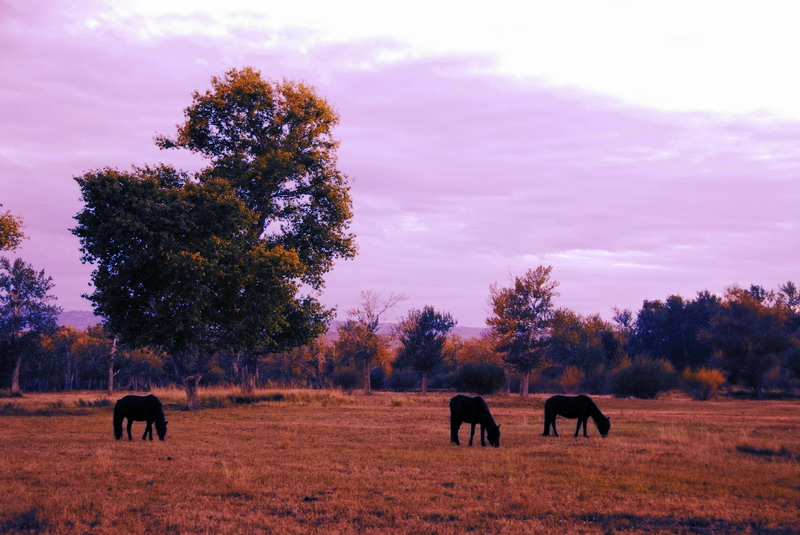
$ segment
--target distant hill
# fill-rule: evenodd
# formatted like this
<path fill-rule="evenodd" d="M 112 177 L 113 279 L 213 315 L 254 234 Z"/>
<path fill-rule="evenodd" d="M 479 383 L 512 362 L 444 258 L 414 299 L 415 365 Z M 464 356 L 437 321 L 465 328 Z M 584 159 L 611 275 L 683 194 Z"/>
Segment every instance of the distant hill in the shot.
<path fill-rule="evenodd" d="M 95 316 L 91 311 L 73 311 L 66 311 L 59 314 L 57 322 L 58 322 L 59 326 L 66 326 L 73 327 L 77 329 L 85 329 L 88 327 L 93 326 L 101 322 L 102 318 Z"/>
<path fill-rule="evenodd" d="M 69 326 L 78 329 L 85 329 L 101 322 L 102 318 L 95 316 L 91 311 L 77 311 L 74 310 L 62 312 L 57 319 L 60 326 Z M 487 328 L 467 327 L 456 326 L 452 332 L 464 339 L 478 338 Z M 338 327 L 345 322 L 339 321 L 332 321 L 326 337 L 330 342 L 336 339 Z M 384 323 L 379 325 L 379 334 L 390 334 L 396 325 L 392 323 Z"/>

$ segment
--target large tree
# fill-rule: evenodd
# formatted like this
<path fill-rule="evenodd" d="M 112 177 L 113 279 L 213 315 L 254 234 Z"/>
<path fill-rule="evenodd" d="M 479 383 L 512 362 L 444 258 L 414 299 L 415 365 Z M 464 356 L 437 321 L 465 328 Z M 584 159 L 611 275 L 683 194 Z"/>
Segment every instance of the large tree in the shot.
<path fill-rule="evenodd" d="M 185 148 L 206 158 L 210 165 L 199 176 L 200 182 L 215 178 L 225 179 L 255 217 L 246 232 L 250 242 L 267 251 L 286 251 L 295 256 L 297 270 L 293 277 L 283 277 L 285 284 L 276 286 L 273 278 L 262 279 L 257 272 L 250 278 L 253 288 L 230 306 L 230 320 L 226 330 L 229 350 L 235 353 L 243 390 L 252 390 L 259 356 L 308 343 L 324 332 L 331 315 L 312 297 L 296 298 L 300 283 L 315 292 L 324 286 L 324 277 L 337 258 L 350 258 L 355 255 L 354 236 L 347 230 L 352 216 L 348 180 L 336 167 L 338 142 L 333 137 L 333 129 L 338 122 L 338 114 L 305 83 L 289 81 L 275 82 L 263 79 L 259 72 L 249 67 L 229 70 L 224 77 L 213 77 L 208 92 L 194 92 L 192 105 L 184 110 L 186 121 L 177 126 L 176 137 L 158 137 L 157 142 L 162 148 Z M 265 315 L 251 306 L 263 307 L 263 303 L 248 298 L 257 292 L 275 294 L 270 314 Z"/>
<path fill-rule="evenodd" d="M 552 266 L 539 266 L 534 269 L 529 269 L 522 277 L 515 277 L 510 287 L 500 287 L 494 283 L 490 288 L 490 304 L 492 308 L 492 315 L 487 319 L 487 323 L 495 333 L 498 351 L 504 354 L 504 360 L 507 365 L 521 374 L 520 394 L 527 398 L 529 374 L 540 364 L 548 341 L 550 325 L 554 312 L 553 298 L 559 294 L 555 290 L 559 283 L 550 279 Z"/>
<path fill-rule="evenodd" d="M 436 311 L 432 306 L 426 306 L 421 309 L 411 310 L 398 326 L 399 339 L 401 344 L 396 361 L 397 367 L 402 368 L 408 366 L 422 374 L 421 390 L 423 394 L 427 393 L 428 379 L 428 373 L 432 371 L 443 362 L 443 351 L 449 332 L 457 323 L 449 313 Z"/>
<path fill-rule="evenodd" d="M 79 225 L 72 231 L 82 240 L 83 261 L 94 263 L 94 291 L 89 297 L 97 314 L 105 318 L 108 329 L 120 337 L 120 342 L 131 347 L 161 347 L 168 353 L 175 373 L 184 384 L 191 408 L 199 406 L 195 389 L 216 346 L 220 331 L 226 322 L 225 309 L 243 269 L 250 269 L 248 252 L 256 264 L 273 263 L 275 271 L 291 270 L 292 258 L 260 256 L 249 250 L 241 239 L 241 229 L 251 223 L 252 216 L 225 181 L 207 181 L 201 184 L 190 181 L 186 175 L 166 166 L 153 168 L 136 168 L 131 174 L 108 169 L 87 173 L 77 179 L 82 191 L 85 207 L 76 217 Z"/>
<path fill-rule="evenodd" d="M 37 271 L 20 259 L 16 259 L 13 263 L 4 257 L 0 257 L 0 343 L 5 349 L 5 353 L 12 357 L 14 363 L 11 379 L 11 393 L 17 395 L 21 394 L 19 377 L 25 352 L 24 341 L 52 331 L 56 328 L 56 318 L 61 310 L 53 302 L 56 298 L 49 293 L 53 286 L 52 278 L 46 275 L 44 271 Z"/>
<path fill-rule="evenodd" d="M 186 120 L 174 138 L 160 137 L 157 143 L 163 148 L 185 148 L 206 157 L 210 165 L 192 177 L 165 166 L 135 170 L 128 174 L 106 169 L 78 177 L 87 207 L 78 215 L 76 233 L 82 240 L 85 261 L 95 263 L 95 291 L 91 297 L 99 314 L 106 318 L 112 333 L 121 335 L 121 342 L 135 346 L 153 346 L 165 349 L 177 374 L 183 379 L 191 403 L 200 377 L 213 350 L 224 350 L 237 355 L 243 389 L 253 389 L 258 355 L 298 346 L 321 334 L 330 315 L 311 294 L 323 287 L 323 275 L 330 270 L 335 259 L 355 255 L 353 237 L 347 230 L 351 215 L 347 178 L 336 169 L 336 142 L 330 133 L 338 118 L 328 105 L 304 84 L 291 82 L 273 83 L 262 79 L 259 73 L 246 67 L 212 79 L 212 89 L 204 94 L 194 93 L 194 104 L 185 110 Z"/>

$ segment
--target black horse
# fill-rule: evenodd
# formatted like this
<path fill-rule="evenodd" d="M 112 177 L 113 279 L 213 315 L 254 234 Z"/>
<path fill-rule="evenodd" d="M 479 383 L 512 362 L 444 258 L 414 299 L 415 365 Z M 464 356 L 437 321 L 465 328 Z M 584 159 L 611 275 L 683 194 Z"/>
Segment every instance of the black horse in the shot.
<path fill-rule="evenodd" d="M 146 440 L 149 434 L 149 440 L 153 440 L 152 426 L 155 422 L 156 431 L 160 440 L 164 441 L 167 431 L 167 425 L 160 400 L 153 394 L 145 396 L 127 395 L 117 401 L 114 408 L 113 426 L 115 438 L 120 441 L 123 432 L 122 427 L 123 419 L 127 418 L 127 433 L 130 441 L 132 440 L 131 429 L 134 421 L 143 421 L 147 423 L 142 439 Z"/>
<path fill-rule="evenodd" d="M 455 395 L 450 401 L 451 442 L 459 446 L 458 431 L 463 422 L 470 423 L 471 427 L 469 446 L 472 446 L 476 423 L 480 424 L 481 438 L 481 445 L 485 447 L 485 434 L 493 447 L 500 447 L 500 426 L 496 424 L 490 413 L 488 406 L 481 397 L 470 397 L 462 395 Z"/>
<path fill-rule="evenodd" d="M 549 436 L 549 429 L 552 425 L 553 435 L 558 436 L 556 429 L 556 417 L 559 415 L 567 418 L 578 419 L 575 435 L 576 438 L 582 425 L 584 436 L 587 436 L 587 420 L 591 415 L 601 435 L 605 437 L 610 429 L 610 418 L 605 416 L 590 397 L 585 395 L 573 396 L 554 395 L 546 400 L 544 407 L 544 429 L 543 436 Z"/>

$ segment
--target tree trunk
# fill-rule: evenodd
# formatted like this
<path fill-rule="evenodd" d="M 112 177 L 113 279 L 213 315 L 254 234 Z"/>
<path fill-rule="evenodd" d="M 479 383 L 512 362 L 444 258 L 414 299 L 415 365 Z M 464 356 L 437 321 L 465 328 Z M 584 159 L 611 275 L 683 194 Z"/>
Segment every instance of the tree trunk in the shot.
<path fill-rule="evenodd" d="M 503 367 L 504 377 L 504 390 L 507 394 L 511 394 L 511 371 L 507 365 Z"/>
<path fill-rule="evenodd" d="M 19 380 L 22 361 L 22 355 L 18 352 L 15 360 L 15 364 L 14 368 L 12 372 L 11 383 L 11 394 L 14 396 L 20 396 L 21 394 Z"/>
<path fill-rule="evenodd" d="M 428 372 L 422 372 L 422 377 L 421 388 L 422 394 L 426 394 L 427 393 L 428 383 Z"/>
<path fill-rule="evenodd" d="M 201 408 L 198 391 L 198 385 L 202 375 L 196 374 L 198 375 L 191 375 L 184 378 L 184 384 L 187 395 L 188 407 L 189 410 L 196 410 Z"/>
<path fill-rule="evenodd" d="M 112 342 L 112 344 L 109 358 L 108 381 L 108 388 L 107 392 L 108 396 L 113 396 L 114 388 L 114 366 L 117 349 L 118 339 L 116 335 Z"/>
<path fill-rule="evenodd" d="M 370 381 L 371 369 L 370 362 L 366 362 L 364 368 L 364 392 L 368 394 L 371 392 L 371 379 Z"/>
<path fill-rule="evenodd" d="M 520 380 L 520 394 L 522 398 L 527 398 L 528 394 L 529 384 L 529 378 L 530 372 L 522 372 Z"/>
<path fill-rule="evenodd" d="M 240 354 L 236 360 L 238 362 L 239 382 L 240 390 L 241 394 L 251 394 L 255 391 L 257 375 L 257 369 L 258 359 L 247 354 Z"/>

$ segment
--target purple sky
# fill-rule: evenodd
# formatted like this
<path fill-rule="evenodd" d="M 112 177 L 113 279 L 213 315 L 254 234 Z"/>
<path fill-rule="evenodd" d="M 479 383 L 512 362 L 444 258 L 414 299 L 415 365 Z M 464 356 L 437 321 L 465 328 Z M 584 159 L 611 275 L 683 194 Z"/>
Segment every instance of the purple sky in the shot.
<path fill-rule="evenodd" d="M 555 71 L 558 46 L 536 68 L 513 72 L 512 55 L 459 45 L 457 33 L 445 48 L 386 29 L 385 35 L 323 33 L 320 20 L 306 28 L 288 18 L 278 22 L 241 10 L 222 20 L 209 10 L 148 16 L 147 10 L 121 14 L 102 2 L 0 2 L 0 114 L 0 204 L 25 220 L 28 239 L 16 254 L 53 277 L 60 306 L 67 310 L 91 309 L 79 295 L 89 290 L 91 267 L 80 264 L 79 242 L 68 232 L 82 203 L 73 177 L 93 168 L 162 162 L 197 169 L 198 161 L 173 151 L 159 151 L 151 141 L 156 134 L 172 134 L 195 90 L 208 89 L 210 77 L 234 67 L 253 66 L 269 78 L 305 79 L 339 111 L 340 169 L 351 178 L 359 256 L 336 265 L 321 301 L 343 312 L 357 304 L 360 290 L 405 294 L 409 299 L 386 318 L 392 321 L 411 308 L 429 304 L 453 314 L 462 326 L 483 326 L 489 286 L 540 264 L 553 265 L 553 277 L 561 283 L 555 305 L 609 317 L 613 306 L 638 309 L 643 299 L 663 299 L 672 293 L 692 298 L 699 289 L 720 293 L 731 284 L 759 283 L 771 289 L 800 275 L 800 112 L 768 107 L 781 96 L 761 83 L 719 92 L 719 108 L 707 91 L 726 76 L 728 60 L 672 74 L 674 87 L 649 88 L 643 80 L 624 83 L 621 65 L 608 63 L 605 79 L 589 76 L 604 64 L 587 60 L 585 85 L 576 73 Z M 628 63 L 626 72 L 648 76 L 660 63 L 665 71 L 681 58 L 667 46 L 647 64 Z M 783 70 L 797 70 L 772 58 L 755 58 L 752 64 Z M 704 98 L 684 104 L 660 99 L 694 94 Z M 797 73 L 781 87 L 800 95 Z M 703 60 L 713 57 L 701 40 L 694 55 Z M 732 95 L 749 95 L 754 99 L 737 108 Z M 574 51 L 564 49 L 564 64 L 577 65 Z M 594 42 L 575 41 L 591 57 Z M 754 69 L 752 76 L 766 79 L 773 73 Z"/>

